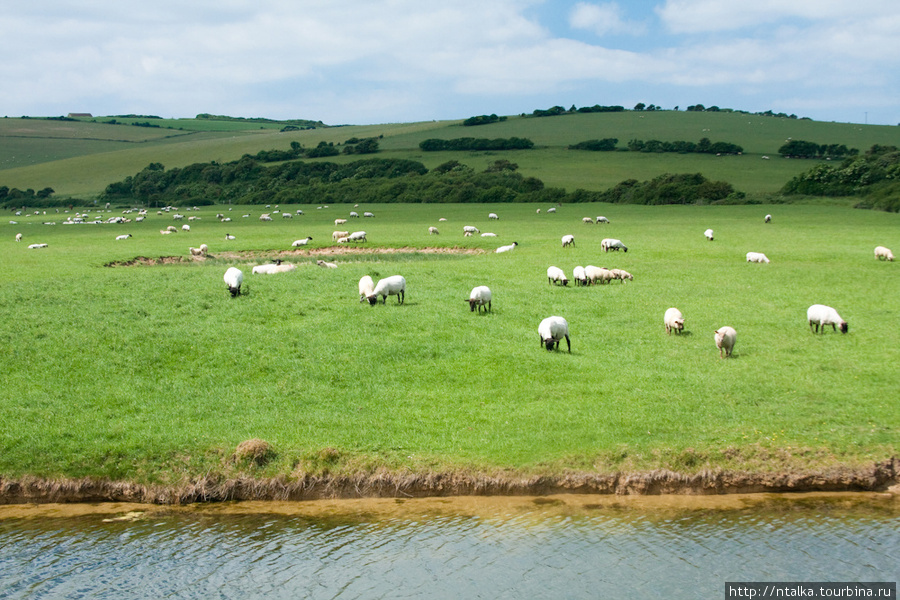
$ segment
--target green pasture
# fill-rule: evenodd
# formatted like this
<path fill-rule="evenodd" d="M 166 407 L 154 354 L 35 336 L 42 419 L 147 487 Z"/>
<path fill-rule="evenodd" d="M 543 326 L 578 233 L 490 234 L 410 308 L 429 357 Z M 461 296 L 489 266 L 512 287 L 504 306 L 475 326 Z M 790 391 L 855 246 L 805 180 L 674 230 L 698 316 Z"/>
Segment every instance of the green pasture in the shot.
<path fill-rule="evenodd" d="M 900 216 L 831 206 L 634 207 L 597 204 L 569 206 L 489 205 L 281 206 L 305 215 L 260 222 L 264 207 L 209 207 L 180 214 L 198 216 L 188 232 L 160 236 L 173 217 L 152 211 L 142 224 L 62 225 L 66 213 L 13 216 L 0 222 L 0 346 L 3 398 L 0 402 L 0 476 L 93 476 L 174 483 L 185 477 L 222 472 L 238 442 L 257 437 L 272 442 L 278 455 L 260 474 L 387 468 L 549 471 L 669 468 L 685 472 L 712 466 L 765 469 L 869 461 L 897 455 L 900 331 L 897 326 L 898 265 L 874 260 L 875 245 L 900 249 Z M 335 220 L 352 210 L 375 212 L 375 219 L 354 219 L 341 228 L 368 231 L 368 248 L 481 248 L 483 254 L 336 255 L 337 269 L 319 268 L 309 253 L 284 256 L 299 268 L 279 275 L 251 275 L 251 268 L 311 234 L 310 249 L 329 248 Z M 585 288 L 548 286 L 545 269 L 589 264 L 627 269 L 635 281 Z M 406 302 L 371 306 L 358 302 L 357 281 L 366 273 L 376 279 L 400 273 L 408 280 Z M 541 318 L 562 315 L 571 325 L 572 353 L 541 350 L 536 332 Z M 804 312 L 813 302 L 833 305 L 850 324 L 849 333 L 810 334 Z M 488 285 L 495 295 L 491 314 L 472 314 L 465 299 L 475 285 Z M 713 331 L 726 324 L 739 332 L 733 359 L 719 359 Z M 666 336 L 661 317 L 670 305 L 686 314 L 686 333 Z M 230 265 L 245 271 L 244 295 L 231 299 L 221 277 Z M 105 265 L 138 257 L 184 257 L 185 263 L 129 267 Z M 602 237 L 622 238 L 629 253 L 602 253 Z M 463 224 L 498 233 L 496 238 L 462 237 Z M 188 246 L 209 245 L 208 260 L 188 262 Z M 745 263 L 746 251 L 766 252 L 772 264 Z M 585 225 L 582 216 L 610 218 L 610 225 Z M 561 248 L 560 236 L 575 234 L 575 248 Z M 494 247 L 518 241 L 515 251 L 497 255 Z M 702 237 L 707 226 L 716 230 L 714 243 Z M 233 218 L 229 224 L 214 219 L 218 211 Z M 121 206 L 101 217 L 122 214 Z"/>

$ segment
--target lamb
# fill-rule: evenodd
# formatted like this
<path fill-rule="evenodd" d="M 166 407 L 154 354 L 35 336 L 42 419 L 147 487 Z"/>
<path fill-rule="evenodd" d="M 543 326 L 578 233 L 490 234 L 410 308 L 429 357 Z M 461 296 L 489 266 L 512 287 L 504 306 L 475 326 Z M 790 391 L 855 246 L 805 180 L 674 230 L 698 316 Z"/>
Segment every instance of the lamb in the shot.
<path fill-rule="evenodd" d="M 516 242 L 511 243 L 513 244 L 506 245 L 499 247 L 494 251 L 497 253 L 502 253 L 510 251 L 511 251 L 519 244 Z"/>
<path fill-rule="evenodd" d="M 291 271 L 296 269 L 296 265 L 292 263 L 282 263 L 281 259 L 276 259 L 273 263 L 255 266 L 252 268 L 252 274 L 273 274 Z"/>
<path fill-rule="evenodd" d="M 366 231 L 358 231 L 351 233 L 348 237 L 348 241 L 356 241 L 365 242 L 367 241 L 366 236 Z"/>
<path fill-rule="evenodd" d="M 189 247 L 189 251 L 192 256 L 201 256 L 206 255 L 208 249 L 206 244 L 202 244 L 199 248 Z"/>
<path fill-rule="evenodd" d="M 133 234 L 122 234 L 124 235 L 119 235 L 114 239 L 119 240 L 125 240 L 133 236 L 131 235 Z"/>
<path fill-rule="evenodd" d="M 317 265 L 322 267 L 324 268 L 328 268 L 332 269 L 337 268 L 337 264 L 332 262 L 327 262 L 323 260 L 317 260 Z"/>
<path fill-rule="evenodd" d="M 562 247 L 574 246 L 575 242 L 574 239 L 574 235 L 569 234 L 571 235 L 566 235 L 562 236 L 561 240 L 562 244 Z"/>
<path fill-rule="evenodd" d="M 586 224 L 594 224 L 594 220 L 592 218 L 588 217 L 585 217 L 581 220 Z"/>
<path fill-rule="evenodd" d="M 605 224 L 609 224 L 610 223 L 609 219 L 604 216 L 598 216 L 596 217 L 596 221 L 599 225 L 601 223 Z"/>
<path fill-rule="evenodd" d="M 584 286 L 588 285 L 584 266 L 576 266 L 573 270 L 573 279 L 576 286 Z"/>
<path fill-rule="evenodd" d="M 490 232 L 486 232 L 481 234 L 481 237 L 497 237 L 497 234 L 495 233 Z"/>
<path fill-rule="evenodd" d="M 756 263 L 770 263 L 770 261 L 765 254 L 756 252 L 748 252 L 746 255 L 746 261 Z"/>
<path fill-rule="evenodd" d="M 612 278 L 619 280 L 623 283 L 626 279 L 633 281 L 633 275 L 626 271 L 621 269 L 611 269 L 610 272 L 612 274 Z"/>
<path fill-rule="evenodd" d="M 541 346 L 545 346 L 548 351 L 554 350 L 554 348 L 558 350 L 559 344 L 562 338 L 566 339 L 569 353 L 571 353 L 571 347 L 568 323 L 564 318 L 556 316 L 551 316 L 541 321 L 538 330 Z"/>
<path fill-rule="evenodd" d="M 476 233 L 480 233 L 480 231 L 477 227 L 471 226 L 464 226 L 463 229 L 464 233 L 468 233 L 471 234 Z"/>
<path fill-rule="evenodd" d="M 490 289 L 486 286 L 478 286 L 472 289 L 468 301 L 470 305 L 470 311 L 475 312 L 477 307 L 479 313 L 486 304 L 485 312 L 491 311 L 491 304 L 492 294 Z"/>
<path fill-rule="evenodd" d="M 610 238 L 606 238 L 601 241 L 601 248 L 606 252 L 613 250 L 617 251 L 620 249 L 627 253 L 628 249 L 622 242 L 621 240 Z"/>
<path fill-rule="evenodd" d="M 292 243 L 292 247 L 295 247 L 307 245 L 313 238 L 310 236 L 307 237 L 303 239 L 301 239 L 296 240 Z M 288 214 L 290 213 L 286 213 L 284 214 Z"/>
<path fill-rule="evenodd" d="M 667 335 L 670 335 L 673 330 L 678 334 L 684 330 L 684 317 L 680 310 L 674 307 L 671 308 L 667 309 L 664 315 L 664 323 Z"/>
<path fill-rule="evenodd" d="M 489 213 L 488 218 L 491 219 L 495 220 L 499 220 L 499 216 L 495 213 Z"/>
<path fill-rule="evenodd" d="M 817 304 L 809 307 L 807 311 L 807 317 L 811 332 L 820 333 L 824 333 L 824 326 L 831 324 L 834 332 L 839 328 L 842 333 L 848 333 L 848 323 L 842 319 L 835 309 L 824 305 Z"/>
<path fill-rule="evenodd" d="M 17 242 L 21 242 L 23 237 L 22 233 L 17 233 L 15 237 L 15 241 Z"/>
<path fill-rule="evenodd" d="M 599 281 L 601 283 L 607 283 L 615 277 L 609 269 L 595 267 L 597 266 L 589 265 L 585 267 L 585 274 L 589 284 L 593 284 Z"/>
<path fill-rule="evenodd" d="M 345 236 L 345 237 L 338 238 L 337 243 L 340 244 L 345 244 L 349 242 L 349 237 Z"/>
<path fill-rule="evenodd" d="M 368 275 L 364 275 L 359 281 L 358 288 L 360 296 L 360 303 L 367 299 L 374 291 L 374 284 L 373 279 Z"/>
<path fill-rule="evenodd" d="M 881 260 L 893 261 L 894 257 L 890 249 L 883 246 L 877 246 L 874 251 L 875 258 Z M 18 235 L 17 240 L 18 242 Z"/>
<path fill-rule="evenodd" d="M 28 246 L 28 249 L 37 249 L 49 247 L 47 243 L 36 243 Z"/>
<path fill-rule="evenodd" d="M 376 305 L 379 296 L 383 296 L 383 304 L 386 304 L 387 297 L 391 295 L 398 295 L 398 304 L 403 304 L 405 299 L 406 279 L 400 275 L 395 275 L 379 280 L 371 294 L 367 296 L 370 305 Z"/>
<path fill-rule="evenodd" d="M 447 220 L 448 219 L 441 217 L 443 218 L 439 218 L 439 222 L 446 222 Z"/>
<path fill-rule="evenodd" d="M 224 280 L 228 290 L 233 297 L 241 294 L 241 287 L 243 280 L 243 275 L 242 271 L 234 267 L 230 267 L 224 274 Z"/>
<path fill-rule="evenodd" d="M 564 272 L 560 269 L 554 266 L 550 266 L 547 270 L 548 283 L 551 284 L 562 284 L 563 286 L 567 286 L 568 282 Z"/>
<path fill-rule="evenodd" d="M 346 237 L 350 235 L 349 231 L 334 231 L 332 235 L 332 239 L 336 242 L 339 238 Z"/>
<path fill-rule="evenodd" d="M 428 231 L 429 235 L 435 234 L 436 235 L 440 234 L 439 233 L 439 231 L 436 227 L 432 226 L 428 228 Z"/>
<path fill-rule="evenodd" d="M 764 220 L 765 223 L 767 223 L 771 222 L 772 218 L 772 215 L 770 214 L 766 214 Z"/>
<path fill-rule="evenodd" d="M 712 229 L 706 229 L 704 233 L 705 237 L 710 241 L 714 241 L 714 233 Z"/>
<path fill-rule="evenodd" d="M 716 346 L 720 351 L 720 358 L 726 358 L 731 356 L 736 340 L 736 330 L 729 326 L 724 326 L 715 331 L 715 338 Z"/>

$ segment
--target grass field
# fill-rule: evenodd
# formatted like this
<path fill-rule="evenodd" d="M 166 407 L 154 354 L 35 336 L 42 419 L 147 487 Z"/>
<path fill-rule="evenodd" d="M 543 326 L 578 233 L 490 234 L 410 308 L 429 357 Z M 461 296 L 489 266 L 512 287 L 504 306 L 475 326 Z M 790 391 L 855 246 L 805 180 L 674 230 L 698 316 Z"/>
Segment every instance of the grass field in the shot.
<path fill-rule="evenodd" d="M 158 234 L 173 218 L 152 213 L 144 223 L 61 226 L 65 214 L 22 216 L 0 225 L 0 303 L 6 312 L 0 330 L 4 398 L 0 404 L 0 476 L 92 476 L 154 482 L 220 471 L 238 442 L 257 436 L 273 443 L 278 455 L 261 474 L 386 467 L 413 470 L 465 469 L 542 471 L 665 468 L 690 472 L 710 465 L 760 469 L 869 461 L 897 455 L 900 331 L 897 327 L 898 265 L 874 260 L 874 245 L 900 248 L 900 215 L 825 206 L 644 207 L 603 205 L 563 206 L 550 215 L 545 206 L 388 205 L 359 207 L 377 215 L 346 226 L 368 231 L 369 247 L 483 248 L 484 254 L 339 255 L 337 270 L 315 267 L 316 256 L 298 254 L 296 271 L 272 276 L 250 275 L 250 268 L 310 234 L 313 248 L 329 247 L 335 218 L 346 217 L 351 207 L 282 206 L 305 215 L 266 223 L 256 219 L 263 207 L 233 207 L 231 224 L 216 221 L 217 206 L 183 214 L 200 216 L 189 233 Z M 635 281 L 585 288 L 549 286 L 545 269 L 589 264 L 629 270 Z M 407 303 L 359 304 L 356 283 L 365 273 L 377 278 L 401 273 L 408 280 Z M 566 317 L 571 327 L 573 352 L 546 352 L 538 344 L 537 324 L 550 314 Z M 804 312 L 813 302 L 833 305 L 850 324 L 850 333 L 810 334 Z M 207 261 L 135 267 L 104 266 L 141 257 L 188 256 L 188 247 L 209 244 Z M 474 285 L 488 285 L 494 292 L 493 313 L 472 314 L 465 300 Z M 714 345 L 713 330 L 729 324 L 739 332 L 733 359 L 721 360 Z M 685 335 L 665 335 L 661 316 L 669 306 L 680 307 L 687 319 Z M 245 295 L 231 299 L 221 278 L 227 267 L 237 265 L 245 271 Z M 620 237 L 631 251 L 605 254 L 599 249 L 602 237 Z M 498 238 L 462 237 L 466 223 L 498 234 Z M 744 253 L 765 251 L 772 264 L 746 264 Z M 583 225 L 582 216 L 609 217 L 611 225 Z M 497 255 L 493 248 L 517 240 L 515 252 Z M 559 239 L 572 232 L 577 246 L 563 250 Z M 717 232 L 713 243 L 701 235 L 708 226 Z M 440 227 L 441 236 L 426 235 L 430 224 Z M 50 244 L 42 250 L 26 249 L 36 241 Z"/>

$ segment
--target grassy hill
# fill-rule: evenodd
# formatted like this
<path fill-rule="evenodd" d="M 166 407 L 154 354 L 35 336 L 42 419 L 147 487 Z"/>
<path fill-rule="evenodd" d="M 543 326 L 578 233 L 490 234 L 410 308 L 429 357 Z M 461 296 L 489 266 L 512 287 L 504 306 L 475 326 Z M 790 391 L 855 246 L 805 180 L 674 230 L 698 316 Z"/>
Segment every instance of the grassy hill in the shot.
<path fill-rule="evenodd" d="M 227 162 L 261 150 L 286 149 L 295 141 L 312 148 L 322 141 L 340 144 L 353 137 L 379 136 L 380 156 L 418 160 L 430 169 L 452 158 L 480 170 L 502 157 L 518 164 L 523 175 L 538 177 L 549 186 L 573 189 L 604 190 L 627 178 L 645 180 L 666 172 L 701 172 L 712 180 L 726 180 L 743 192 L 762 196 L 775 193 L 789 178 L 812 167 L 812 161 L 777 159 L 777 149 L 788 139 L 841 144 L 864 151 L 874 144 L 900 145 L 900 127 L 831 123 L 724 112 L 630 112 L 575 114 L 550 117 L 512 117 L 499 123 L 464 128 L 459 121 L 450 121 L 331 127 L 281 132 L 287 122 L 238 120 L 121 118 L 105 117 L 67 121 L 30 118 L 0 120 L 0 185 L 22 189 L 54 188 L 57 195 L 91 199 L 110 183 L 134 174 L 153 161 L 170 168 L 211 161 Z M 583 140 L 616 137 L 621 148 L 631 139 L 683 140 L 696 142 L 701 138 L 738 144 L 744 148 L 743 156 L 726 156 L 572 151 L 567 146 Z M 489 152 L 422 152 L 418 145 L 427 138 L 451 139 L 461 137 L 507 138 L 512 136 L 532 139 L 536 148 L 525 151 Z M 318 160 L 349 161 L 355 158 L 341 156 Z"/>

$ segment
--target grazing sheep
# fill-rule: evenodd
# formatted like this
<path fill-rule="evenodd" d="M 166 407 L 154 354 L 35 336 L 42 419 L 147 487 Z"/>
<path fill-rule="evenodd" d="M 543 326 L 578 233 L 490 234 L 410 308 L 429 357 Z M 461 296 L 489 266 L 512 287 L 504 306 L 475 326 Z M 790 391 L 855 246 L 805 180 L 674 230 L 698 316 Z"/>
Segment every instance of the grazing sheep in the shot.
<path fill-rule="evenodd" d="M 348 237 L 348 241 L 361 242 L 367 242 L 366 235 L 366 231 L 358 231 L 351 233 Z"/>
<path fill-rule="evenodd" d="M 746 261 L 756 263 L 770 263 L 770 261 L 765 254 L 756 252 L 748 252 L 746 255 Z"/>
<path fill-rule="evenodd" d="M 443 218 L 439 218 L 439 222 L 446 222 L 447 220 L 448 219 L 441 217 Z"/>
<path fill-rule="evenodd" d="M 287 212 L 283 212 L 282 215 L 283 218 L 289 218 L 287 219 L 293 218 L 293 216 L 292 214 Z"/>
<path fill-rule="evenodd" d="M 767 223 L 771 222 L 772 218 L 772 216 L 771 214 L 767 214 L 766 216 L 765 214 L 764 222 Z"/>
<path fill-rule="evenodd" d="M 494 251 L 497 253 L 502 253 L 510 251 L 512 251 L 518 244 L 517 242 L 513 242 L 512 244 L 499 247 Z"/>
<path fill-rule="evenodd" d="M 395 275 L 379 280 L 371 294 L 367 297 L 370 305 L 376 305 L 379 296 L 383 297 L 383 304 L 386 304 L 387 296 L 394 295 L 398 296 L 398 304 L 403 304 L 405 300 L 406 279 L 400 275 Z"/>
<path fill-rule="evenodd" d="M 569 353 L 571 353 L 571 347 L 568 324 L 564 318 L 556 316 L 551 316 L 541 321 L 538 330 L 541 346 L 545 346 L 548 351 L 558 349 L 561 339 L 566 338 Z"/>
<path fill-rule="evenodd" d="M 613 277 L 611 271 L 605 268 L 599 268 L 592 265 L 585 266 L 585 273 L 588 283 L 592 285 L 599 281 L 601 284 L 609 282 Z"/>
<path fill-rule="evenodd" d="M 359 218 L 359 214 L 357 212 L 353 211 L 352 210 L 349 214 L 349 217 L 352 218 Z"/>
<path fill-rule="evenodd" d="M 292 247 L 295 247 L 307 245 L 313 238 L 310 236 L 307 237 L 303 239 L 301 239 L 296 240 L 292 243 Z M 284 214 L 288 214 L 290 213 L 286 213 Z"/>
<path fill-rule="evenodd" d="M 281 273 L 296 270 L 296 265 L 292 263 L 282 263 L 281 259 L 276 259 L 273 263 L 255 266 L 252 268 L 252 274 L 270 274 Z"/>
<path fill-rule="evenodd" d="M 24 236 L 20 233 L 17 233 L 15 237 L 15 241 L 17 242 L 21 242 L 23 237 Z"/>
<path fill-rule="evenodd" d="M 347 219 L 335 219 L 334 222 L 335 226 L 348 223 L 347 222 Z"/>
<path fill-rule="evenodd" d="M 359 281 L 358 288 L 360 296 L 360 302 L 362 302 L 368 298 L 374 291 L 374 284 L 373 279 L 368 275 L 364 275 Z"/>
<path fill-rule="evenodd" d="M 556 212 L 556 208 L 555 207 L 547 209 L 547 213 L 554 213 Z"/>
<path fill-rule="evenodd" d="M 173 226 L 168 226 L 166 231 L 170 231 L 172 233 L 177 233 L 177 228 Z"/>
<path fill-rule="evenodd" d="M 205 253 L 204 252 L 202 248 L 189 247 L 189 253 L 193 256 L 201 256 Z"/>
<path fill-rule="evenodd" d="M 715 331 L 715 338 L 716 346 L 720 351 L 720 358 L 726 358 L 731 356 L 736 340 L 736 330 L 729 326 L 724 326 Z"/>
<path fill-rule="evenodd" d="M 224 280 L 228 290 L 233 297 L 241 294 L 241 287 L 243 280 L 243 275 L 242 271 L 234 267 L 230 267 L 224 274 Z"/>
<path fill-rule="evenodd" d="M 332 262 L 327 262 L 323 260 L 317 260 L 317 265 L 322 267 L 324 268 L 328 268 L 332 269 L 337 268 L 337 264 Z"/>
<path fill-rule="evenodd" d="M 712 229 L 706 229 L 704 233 L 705 237 L 710 241 L 714 241 L 714 233 Z"/>
<path fill-rule="evenodd" d="M 495 213 L 489 213 L 488 218 L 491 219 L 495 220 L 499 220 L 499 216 Z"/>
<path fill-rule="evenodd" d="M 621 240 L 610 238 L 606 238 L 601 241 L 601 248 L 606 252 L 613 250 L 617 251 L 621 249 L 627 253 L 628 249 L 622 242 Z"/>
<path fill-rule="evenodd" d="M 338 238 L 337 243 L 340 244 L 345 244 L 349 242 L 349 237 L 345 236 L 345 237 Z"/>
<path fill-rule="evenodd" d="M 37 249 L 49 247 L 47 243 L 36 243 L 28 246 L 28 249 Z"/>
<path fill-rule="evenodd" d="M 296 212 L 297 215 L 303 215 L 304 213 L 301 209 L 297 209 Z"/>
<path fill-rule="evenodd" d="M 228 234 L 226 233 L 225 235 L 225 239 L 228 240 L 234 240 L 236 239 L 234 235 Z"/>
<path fill-rule="evenodd" d="M 562 247 L 574 246 L 575 242 L 574 237 L 575 236 L 570 234 L 562 236 L 561 240 L 562 244 Z"/>
<path fill-rule="evenodd" d="M 834 332 L 839 328 L 842 333 L 848 333 L 848 323 L 842 319 L 835 309 L 824 305 L 817 304 L 809 307 L 807 311 L 807 318 L 811 331 L 824 333 L 824 326 L 831 324 Z"/>
<path fill-rule="evenodd" d="M 490 289 L 486 286 L 478 286 L 472 289 L 468 301 L 470 305 L 470 311 L 476 311 L 476 307 L 479 313 L 483 306 L 486 312 L 491 311 L 491 306 L 492 294 Z"/>
<path fill-rule="evenodd" d="M 595 221 L 599 224 L 608 224 L 611 222 L 604 216 L 597 216 Z"/>
<path fill-rule="evenodd" d="M 664 323 L 666 332 L 669 336 L 673 330 L 677 333 L 683 332 L 684 326 L 684 322 L 685 320 L 683 315 L 679 309 L 673 307 L 668 309 L 667 309 L 664 315 Z"/>
<path fill-rule="evenodd" d="M 349 236 L 349 231 L 334 231 L 332 235 L 332 238 L 335 242 L 339 240 L 339 238 L 343 238 Z"/>
<path fill-rule="evenodd" d="M 877 246 L 874 251 L 874 255 L 876 259 L 882 260 L 893 261 L 894 257 L 890 249 L 883 246 Z"/>
<path fill-rule="evenodd" d="M 440 234 L 439 233 L 438 229 L 435 227 L 432 226 L 428 228 L 428 231 L 429 235 L 435 234 L 436 235 Z"/>
<path fill-rule="evenodd" d="M 623 284 L 625 280 L 633 280 L 633 275 L 626 271 L 621 269 L 611 269 L 610 272 L 614 279 L 620 280 Z"/>
<path fill-rule="evenodd" d="M 562 284 L 563 286 L 567 286 L 568 282 L 564 272 L 559 268 L 554 266 L 550 266 L 547 270 L 548 284 Z"/>
<path fill-rule="evenodd" d="M 191 229 L 190 225 L 186 224 L 185 224 L 180 228 L 184 231 L 189 232 Z"/>
<path fill-rule="evenodd" d="M 165 235 L 169 235 L 174 232 L 167 229 L 165 230 L 160 230 L 160 234 Z"/>
<path fill-rule="evenodd" d="M 371 212 L 364 212 L 363 217 L 366 218 L 374 218 L 375 215 Z"/>
<path fill-rule="evenodd" d="M 481 234 L 481 237 L 497 237 L 497 234 L 495 233 L 490 232 L 486 232 Z"/>
<path fill-rule="evenodd" d="M 594 224 L 594 220 L 592 218 L 588 217 L 585 217 L 581 220 L 586 224 Z"/>
<path fill-rule="evenodd" d="M 272 217 L 267 213 L 265 213 L 260 215 L 259 220 L 264 221 L 273 221 Z"/>
<path fill-rule="evenodd" d="M 463 228 L 464 234 L 467 233 L 472 234 L 476 233 L 480 233 L 479 229 L 473 226 L 464 226 Z"/>
<path fill-rule="evenodd" d="M 584 286 L 588 285 L 588 284 L 584 266 L 576 266 L 573 270 L 573 279 L 576 286 Z"/>
<path fill-rule="evenodd" d="M 133 234 L 122 234 L 124 235 L 119 235 L 114 239 L 119 240 L 125 240 L 133 236 L 131 235 Z"/>

